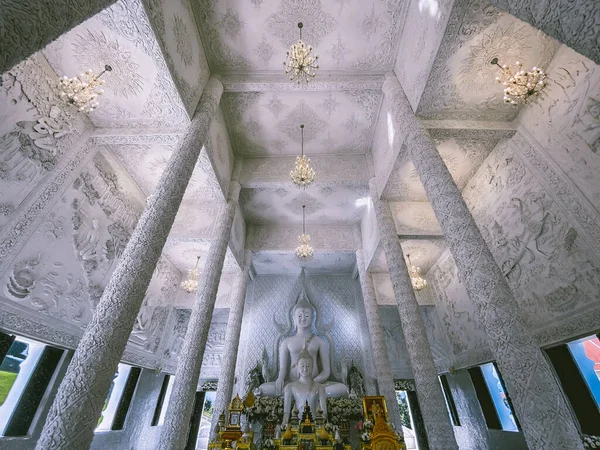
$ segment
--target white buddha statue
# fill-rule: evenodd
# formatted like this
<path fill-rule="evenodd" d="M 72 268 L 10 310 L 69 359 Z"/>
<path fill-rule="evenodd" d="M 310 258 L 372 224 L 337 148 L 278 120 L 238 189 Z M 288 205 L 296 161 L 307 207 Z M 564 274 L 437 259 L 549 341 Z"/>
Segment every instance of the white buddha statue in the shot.
<path fill-rule="evenodd" d="M 324 384 L 327 397 L 343 397 L 348 396 L 348 389 L 346 385 L 334 380 L 332 374 L 332 360 L 328 341 L 312 332 L 312 323 L 316 316 L 316 312 L 314 308 L 309 302 L 303 290 L 297 302 L 292 311 L 292 318 L 296 333 L 284 338 L 280 343 L 278 350 L 279 358 L 279 366 L 277 378 L 274 382 L 266 382 L 257 389 L 256 394 L 270 396 L 281 396 L 286 385 L 291 382 L 299 381 L 300 375 L 298 366 L 300 355 L 303 350 L 312 358 L 312 376 L 315 383 Z M 344 370 L 340 378 L 344 378 Z"/>
<path fill-rule="evenodd" d="M 289 382 L 284 389 L 284 409 L 283 424 L 289 423 L 293 398 L 297 409 L 299 407 L 300 417 L 302 417 L 306 405 L 308 405 L 313 414 L 319 410 L 323 410 L 323 417 L 326 418 L 327 414 L 327 396 L 325 390 L 325 386 L 314 379 L 313 372 L 313 357 L 306 349 L 302 349 L 298 357 L 297 364 L 297 370 L 299 377 L 297 381 Z"/>

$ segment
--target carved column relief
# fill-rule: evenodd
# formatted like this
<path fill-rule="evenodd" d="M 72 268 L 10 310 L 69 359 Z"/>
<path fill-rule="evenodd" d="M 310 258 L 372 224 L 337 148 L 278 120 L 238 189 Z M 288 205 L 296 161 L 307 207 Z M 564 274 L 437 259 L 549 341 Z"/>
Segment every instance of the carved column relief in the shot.
<path fill-rule="evenodd" d="M 395 424 L 397 430 L 402 430 L 399 407 L 397 402 L 392 371 L 386 346 L 384 334 L 378 310 L 373 282 L 371 276 L 366 270 L 362 249 L 356 250 L 356 257 L 360 283 L 363 297 L 371 343 L 379 393 L 385 397 L 391 421 Z"/>
<path fill-rule="evenodd" d="M 389 268 L 406 344 L 413 372 L 418 397 L 428 437 L 430 449 L 436 450 L 458 449 L 446 407 L 423 321 L 413 289 L 402 250 L 389 205 L 379 199 L 376 185 L 373 178 L 370 183 L 371 194 L 380 234 Z"/>
<path fill-rule="evenodd" d="M 597 0 L 564 0 L 542 1 L 531 0 L 518 2 L 507 0 L 491 0 L 490 3 L 508 12 L 523 21 L 538 29 L 600 65 L 600 47 L 599 43 L 600 29 L 600 11 Z"/>
<path fill-rule="evenodd" d="M 458 189 L 431 138 L 415 116 L 397 79 L 393 75 L 387 77 L 384 87 L 384 92 L 390 103 L 395 127 L 404 133 L 406 146 L 442 229 L 447 244 L 455 260 L 459 275 L 477 311 L 479 321 L 487 334 L 488 340 L 512 399 L 527 442 L 531 449 L 582 449 L 583 445 L 560 388 L 550 369 L 549 365 L 519 313 L 517 303 L 502 272 L 496 263 Z"/>
<path fill-rule="evenodd" d="M 115 0 L 78 0 L 67 2 L 52 0 L 39 0 L 31 3 L 13 2 L 3 2 L 0 20 L 0 33 L 3 37 L 3 44 L 0 50 L 0 73 L 3 73 L 35 52 L 40 50 L 60 36 L 115 2 Z"/>
<path fill-rule="evenodd" d="M 141 306 L 146 291 L 202 148 L 221 96 L 222 86 L 218 80 L 210 79 L 206 87 L 191 123 L 164 171 L 115 269 L 73 357 L 50 411 L 36 449 L 65 449 L 79 450 L 88 449 L 94 436 L 94 431 L 115 372 Z"/>
<path fill-rule="evenodd" d="M 236 277 L 231 295 L 231 305 L 228 320 L 225 338 L 225 345 L 218 383 L 214 407 L 213 420 L 211 426 L 211 434 L 218 419 L 219 414 L 225 410 L 232 397 L 235 375 L 235 369 L 237 358 L 243 316 L 248 282 L 248 270 L 250 269 L 251 255 L 247 252 L 242 270 Z"/>
<path fill-rule="evenodd" d="M 210 324 L 214 309 L 218 287 L 222 271 L 240 190 L 238 182 L 232 182 L 231 195 L 223 210 L 216 226 L 214 239 L 211 243 L 205 266 L 199 282 L 199 287 L 193 307 L 182 348 L 180 354 L 169 404 L 158 448 L 165 450 L 178 450 L 184 447 L 187 439 L 190 419 L 192 412 L 194 400 L 209 331 Z M 221 369 L 222 376 L 226 376 L 228 369 Z"/>

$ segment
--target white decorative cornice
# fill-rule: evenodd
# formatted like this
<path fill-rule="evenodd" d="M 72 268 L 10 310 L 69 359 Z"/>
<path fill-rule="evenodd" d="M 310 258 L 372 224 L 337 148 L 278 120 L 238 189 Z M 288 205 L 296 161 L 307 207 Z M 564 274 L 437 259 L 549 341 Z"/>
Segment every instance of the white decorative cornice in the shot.
<path fill-rule="evenodd" d="M 168 128 L 170 129 L 156 128 L 126 129 L 102 128 L 97 128 L 92 132 L 91 139 L 92 145 L 147 145 L 151 144 L 160 145 L 176 145 L 185 131 L 183 128 Z"/>
<path fill-rule="evenodd" d="M 301 227 L 266 225 L 256 225 L 249 228 L 247 234 L 247 249 L 254 251 L 272 250 L 293 252 L 297 245 L 297 237 L 302 231 Z M 315 251 L 328 251 L 332 250 L 347 251 L 355 251 L 358 244 L 354 240 L 353 226 L 321 226 L 310 231 L 311 239 L 311 244 Z"/>
<path fill-rule="evenodd" d="M 225 92 L 261 92 L 284 91 L 334 91 L 357 90 L 380 90 L 383 84 L 384 78 L 383 74 L 363 75 L 355 76 L 334 72 L 320 72 L 316 80 L 306 84 L 300 84 L 289 81 L 285 76 L 283 73 L 272 74 L 274 73 L 229 74 L 220 76 L 223 84 Z"/>

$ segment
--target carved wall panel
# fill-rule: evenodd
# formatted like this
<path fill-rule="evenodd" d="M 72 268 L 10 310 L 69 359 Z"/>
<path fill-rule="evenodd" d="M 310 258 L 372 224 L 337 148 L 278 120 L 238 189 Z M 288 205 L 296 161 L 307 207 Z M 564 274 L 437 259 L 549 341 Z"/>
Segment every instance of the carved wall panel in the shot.
<path fill-rule="evenodd" d="M 210 73 L 198 31 L 197 25 L 192 12 L 190 0 L 145 0 L 144 3 L 153 29 L 162 49 L 164 57 L 170 70 L 188 113 L 192 117 L 205 85 L 208 80 Z"/>
<path fill-rule="evenodd" d="M 23 207 L 26 199 L 43 179 L 51 177 L 57 166 L 61 166 L 65 159 L 65 155 L 75 144 L 77 140 L 86 129 L 86 123 L 84 119 L 67 108 L 54 94 L 48 81 L 55 76 L 43 57 L 39 55 L 35 55 L 1 76 L 0 83 L 0 232 L 10 219 L 18 216 L 18 210 Z"/>
<path fill-rule="evenodd" d="M 474 174 L 498 142 L 496 137 L 457 138 L 451 137 L 434 139 L 436 146 L 459 188 L 463 188 Z M 428 200 L 418 174 L 405 149 L 397 158 L 390 176 L 382 194 L 382 198 L 405 202 L 427 202 Z"/>
<path fill-rule="evenodd" d="M 78 337 L 85 327 L 134 228 L 143 206 L 143 197 L 132 190 L 133 184 L 109 152 L 99 151 L 71 184 L 66 187 L 52 210 L 42 221 L 19 254 L 0 278 L 1 294 L 3 298 L 31 311 L 42 322 L 72 332 Z M 163 257 L 158 265 L 134 328 L 128 348 L 130 352 L 151 354 L 157 351 L 167 317 L 167 306 L 174 298 L 181 274 Z"/>
<path fill-rule="evenodd" d="M 487 348 L 487 338 L 484 330 L 480 327 L 476 312 L 468 296 L 466 289 L 458 277 L 457 268 L 448 249 L 430 270 L 427 277 L 432 291 L 436 299 L 436 307 L 437 317 L 447 336 L 452 361 L 459 359 L 466 359 L 478 351 Z"/>
<path fill-rule="evenodd" d="M 394 378 L 403 379 L 412 379 L 413 375 L 409 356 L 407 351 L 397 306 L 379 306 L 379 314 L 383 330 L 388 355 Z"/>
<path fill-rule="evenodd" d="M 514 138 L 495 149 L 463 191 L 463 195 L 497 262 L 507 278 L 521 309 L 521 313 L 542 345 L 596 330 L 598 323 L 585 322 L 584 318 L 598 316 L 597 294 L 600 290 L 600 259 L 589 243 L 594 238 L 586 232 L 598 223 L 598 216 L 585 216 L 586 227 L 579 224 L 586 209 L 578 207 L 579 217 L 566 212 L 579 200 L 574 192 L 561 187 L 559 175 L 540 177 L 536 167 L 549 168 L 542 151 L 519 132 Z M 456 365 L 472 364 L 489 357 L 485 335 L 478 325 L 477 315 L 458 276 L 451 256 L 447 251 L 429 272 L 428 277 L 435 293 L 439 317 L 447 333 Z M 576 323 L 581 326 L 569 326 Z"/>
<path fill-rule="evenodd" d="M 263 351 L 267 352 L 269 362 L 273 365 L 274 345 L 279 333 L 274 321 L 287 324 L 286 316 L 296 300 L 299 290 L 298 275 L 258 275 L 249 285 L 243 321 L 236 373 L 238 377 L 245 380 L 248 371 L 263 359 Z M 364 373 L 360 334 L 355 331 L 359 328 L 360 318 L 356 308 L 355 285 L 359 282 L 353 279 L 351 274 L 345 275 L 307 275 L 306 280 L 307 293 L 318 314 L 319 321 L 326 324 L 333 323 L 330 333 L 335 345 L 335 361 L 338 366 L 343 359 L 349 366 L 352 361 Z"/>
<path fill-rule="evenodd" d="M 548 149 L 547 154 L 566 174 L 572 183 L 576 185 L 592 203 L 596 209 L 600 212 L 600 187 L 597 176 L 600 170 L 600 67 L 567 47 L 561 46 L 548 69 L 552 81 L 546 90 L 542 99 L 524 111 L 521 120 L 525 127 L 541 145 L 539 147 Z"/>

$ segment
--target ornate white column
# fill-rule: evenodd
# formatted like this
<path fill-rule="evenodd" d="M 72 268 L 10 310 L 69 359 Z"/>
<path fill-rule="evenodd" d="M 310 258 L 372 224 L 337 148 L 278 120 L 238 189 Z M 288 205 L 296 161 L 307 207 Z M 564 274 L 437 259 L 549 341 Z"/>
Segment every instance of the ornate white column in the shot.
<path fill-rule="evenodd" d="M 405 143 L 444 234 L 445 240 L 456 262 L 460 277 L 477 309 L 479 321 L 487 333 L 489 344 L 502 374 L 529 447 L 533 449 L 566 449 L 581 450 L 583 445 L 572 415 L 548 363 L 519 314 L 518 305 L 505 277 L 496 263 L 454 181 L 431 138 L 414 114 L 397 78 L 392 75 L 387 75 L 383 88 L 392 110 L 394 125 L 399 133 L 405 134 Z"/>
<path fill-rule="evenodd" d="M 233 389 L 235 377 L 235 368 L 237 359 L 241 328 L 246 296 L 249 275 L 248 274 L 251 262 L 251 254 L 248 250 L 245 255 L 244 266 L 241 271 L 236 277 L 231 295 L 231 302 L 225 338 L 224 352 L 219 376 L 215 401 L 214 406 L 213 420 L 211 426 L 211 434 L 214 434 L 214 428 L 218 420 L 218 415 L 226 409 L 233 395 Z"/>
<path fill-rule="evenodd" d="M 2 36 L 2 46 L 0 46 L 0 74 L 3 73 L 73 28 L 115 2 L 117 0 L 81 0 L 67 1 L 45 0 L 3 0 L 1 4 L 2 14 L 0 14 L 0 36 Z"/>
<path fill-rule="evenodd" d="M 356 252 L 357 265 L 369 332 L 371 340 L 372 355 L 376 373 L 377 382 L 379 389 L 379 393 L 386 398 L 387 408 L 390 416 L 390 420 L 395 424 L 397 431 L 402 432 L 399 407 L 397 402 L 392 371 L 386 346 L 384 334 L 378 309 L 372 277 L 366 270 L 362 248 L 359 248 Z"/>
<path fill-rule="evenodd" d="M 230 197 L 223 209 L 218 220 L 214 238 L 211 243 L 205 265 L 199 283 L 199 287 L 192 310 L 183 345 L 179 357 L 170 400 L 158 446 L 162 450 L 180 450 L 185 447 L 189 429 L 189 425 L 210 325 L 214 309 L 218 287 L 221 275 L 240 190 L 240 185 L 233 180 L 230 189 Z"/>
<path fill-rule="evenodd" d="M 95 428 L 114 376 L 156 265 L 178 210 L 182 198 L 209 130 L 210 124 L 216 112 L 223 89 L 220 81 L 210 78 L 191 123 L 164 171 L 114 271 L 71 361 L 49 413 L 40 438 L 36 446 L 36 450 L 84 450 L 89 448 Z"/>
<path fill-rule="evenodd" d="M 411 363 L 418 398 L 431 450 L 445 450 L 458 449 L 433 359 L 425 328 L 409 275 L 389 204 L 385 203 L 379 199 L 375 180 L 371 179 L 370 184 L 371 196 L 388 265 L 400 316 L 404 336 Z"/>
<path fill-rule="evenodd" d="M 506 11 L 580 53 L 600 65 L 600 7 L 597 0 L 489 0 L 493 5 Z"/>

